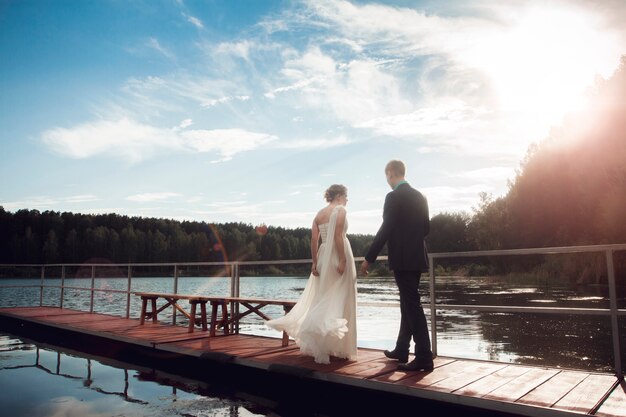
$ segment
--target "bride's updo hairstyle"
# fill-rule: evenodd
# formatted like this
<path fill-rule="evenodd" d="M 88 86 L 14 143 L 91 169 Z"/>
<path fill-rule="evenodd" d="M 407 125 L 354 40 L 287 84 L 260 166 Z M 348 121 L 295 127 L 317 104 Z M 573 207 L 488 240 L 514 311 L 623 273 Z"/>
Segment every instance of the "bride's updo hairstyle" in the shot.
<path fill-rule="evenodd" d="M 347 195 L 347 188 L 343 185 L 337 184 L 333 184 L 325 191 L 325 195 L 324 196 L 327 202 L 331 202 L 337 197 L 343 195 Z"/>

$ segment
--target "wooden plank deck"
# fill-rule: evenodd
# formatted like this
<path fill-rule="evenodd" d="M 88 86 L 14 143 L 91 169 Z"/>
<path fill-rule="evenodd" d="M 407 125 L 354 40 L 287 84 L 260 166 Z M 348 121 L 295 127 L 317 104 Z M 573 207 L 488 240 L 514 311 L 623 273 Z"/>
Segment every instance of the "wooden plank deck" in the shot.
<path fill-rule="evenodd" d="M 318 365 L 309 357 L 300 354 L 292 341 L 285 347 L 281 346 L 281 339 L 239 334 L 210 337 L 208 332 L 189 333 L 186 327 L 147 322 L 141 326 L 139 320 L 51 307 L 0 308 L 0 315 L 51 327 L 108 338 L 120 342 L 153 348 L 159 351 L 200 358 L 211 354 L 226 357 L 235 365 L 271 371 L 278 368 L 288 369 L 307 378 L 402 395 L 480 408 L 492 411 L 531 416 L 555 416 L 594 415 L 606 417 L 626 417 L 626 384 L 612 375 L 599 373 L 441 357 L 435 358 L 435 369 L 431 372 L 398 372 L 396 362 L 386 359 L 380 350 L 359 348 L 357 361 L 333 359 L 329 365 Z"/>

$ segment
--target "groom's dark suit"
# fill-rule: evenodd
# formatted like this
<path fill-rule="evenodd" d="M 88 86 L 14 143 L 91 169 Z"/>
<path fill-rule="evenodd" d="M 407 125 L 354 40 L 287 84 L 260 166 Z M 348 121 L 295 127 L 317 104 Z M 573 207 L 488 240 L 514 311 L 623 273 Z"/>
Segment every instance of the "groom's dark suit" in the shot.
<path fill-rule="evenodd" d="M 373 263 L 384 245 L 387 243 L 389 268 L 394 271 L 395 279 L 399 289 L 401 309 L 401 322 L 396 347 L 396 352 L 408 352 L 412 335 L 416 347 L 415 352 L 416 358 L 430 360 L 432 356 L 429 333 L 418 290 L 421 272 L 429 271 L 428 261 L 424 238 L 429 232 L 429 212 L 426 198 L 407 183 L 401 183 L 391 192 L 387 194 L 384 205 L 383 222 L 365 258 L 369 263 Z"/>

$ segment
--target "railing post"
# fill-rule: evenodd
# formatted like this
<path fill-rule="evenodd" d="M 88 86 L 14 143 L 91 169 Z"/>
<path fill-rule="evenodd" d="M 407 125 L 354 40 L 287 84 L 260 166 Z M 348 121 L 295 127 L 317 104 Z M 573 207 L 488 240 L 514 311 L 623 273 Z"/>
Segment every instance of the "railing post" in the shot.
<path fill-rule="evenodd" d="M 230 266 L 230 297 L 235 297 L 237 296 L 236 287 L 236 277 L 235 279 L 236 273 L 236 264 L 234 261 Z"/>
<path fill-rule="evenodd" d="M 614 264 L 613 259 L 613 250 L 606 250 L 606 258 L 609 289 L 612 333 L 614 358 L 615 371 L 618 378 L 623 379 L 623 371 L 621 361 L 620 336 L 619 334 L 618 311 Z"/>
<path fill-rule="evenodd" d="M 173 290 L 174 294 L 178 294 L 178 282 L 179 274 L 177 264 L 174 264 L 174 288 Z M 175 308 L 173 308 L 172 323 L 174 326 L 176 323 L 177 313 Z"/>
<path fill-rule="evenodd" d="M 231 266 L 231 297 L 240 297 L 239 278 L 239 265 L 236 261 Z M 236 317 L 239 315 L 239 303 L 233 302 L 232 301 L 230 310 L 232 315 Z M 231 332 L 238 334 L 239 332 L 239 320 L 235 321 L 237 322 L 231 324 Z"/>
<path fill-rule="evenodd" d="M 434 258 L 432 255 L 429 255 L 429 275 L 430 305 L 431 333 L 431 349 L 434 356 L 437 356 L 437 323 L 436 308 L 435 285 Z"/>
<path fill-rule="evenodd" d="M 65 271 L 65 265 L 62 265 L 61 276 L 61 289 L 60 304 L 60 308 L 63 308 L 64 302 L 64 291 Z"/>
<path fill-rule="evenodd" d="M 91 285 L 90 304 L 90 313 L 93 313 L 94 307 L 94 299 L 95 279 L 95 265 L 91 265 Z"/>
<path fill-rule="evenodd" d="M 40 294 L 40 307 L 43 306 L 43 295 L 44 285 L 45 269 L 45 265 L 42 265 L 41 268 L 41 275 Z"/>
<path fill-rule="evenodd" d="M 127 274 L 128 274 L 127 293 L 126 317 L 127 319 L 130 317 L 130 313 L 131 293 L 131 285 L 132 271 L 132 267 L 129 263 Z"/>

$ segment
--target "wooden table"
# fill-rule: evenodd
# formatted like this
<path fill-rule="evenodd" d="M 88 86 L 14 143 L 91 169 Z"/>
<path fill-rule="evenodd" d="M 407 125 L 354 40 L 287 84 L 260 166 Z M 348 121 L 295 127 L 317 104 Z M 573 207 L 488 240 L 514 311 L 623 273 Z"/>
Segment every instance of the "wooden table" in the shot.
<path fill-rule="evenodd" d="M 200 305 L 201 316 L 199 320 L 203 330 L 207 331 L 207 322 L 206 305 L 209 300 L 205 297 L 192 295 L 157 293 L 150 293 L 136 292 L 135 295 L 141 296 L 142 302 L 140 320 L 140 324 L 144 324 L 146 318 L 151 319 L 155 323 L 157 322 L 158 314 L 170 306 L 179 311 L 189 319 L 189 332 L 194 332 L 194 325 L 197 323 L 196 314 L 197 305 Z M 189 313 L 178 304 L 178 300 L 186 300 L 190 303 L 191 309 Z M 162 298 L 167 302 L 157 309 L 156 303 L 159 298 Z M 148 301 L 150 301 L 151 311 L 147 311 L 147 307 Z"/>
<path fill-rule="evenodd" d="M 286 315 L 297 302 L 290 300 L 280 300 L 256 298 L 232 297 L 222 297 L 146 292 L 135 292 L 134 294 L 141 297 L 142 302 L 140 322 L 143 326 L 147 318 L 156 323 L 158 314 L 170 306 L 185 315 L 189 320 L 188 332 L 194 332 L 194 325 L 200 325 L 204 331 L 209 330 L 209 336 L 216 336 L 218 328 L 223 328 L 224 334 L 229 334 L 231 325 L 238 323 L 241 318 L 253 313 L 266 320 L 272 319 L 260 310 L 269 305 L 281 305 Z M 178 304 L 179 300 L 187 300 L 191 306 L 189 313 Z M 211 314 L 210 323 L 207 321 L 206 303 L 211 303 Z M 283 331 L 282 346 L 288 346 L 289 336 Z M 161 297 L 166 303 L 157 308 L 157 301 Z M 196 318 L 197 305 L 200 305 L 200 318 Z M 150 302 L 151 311 L 148 311 L 148 302 Z M 228 311 L 230 304 L 233 308 L 231 312 Z M 222 315 L 218 318 L 219 309 Z M 244 309 L 240 310 L 241 305 Z"/>

